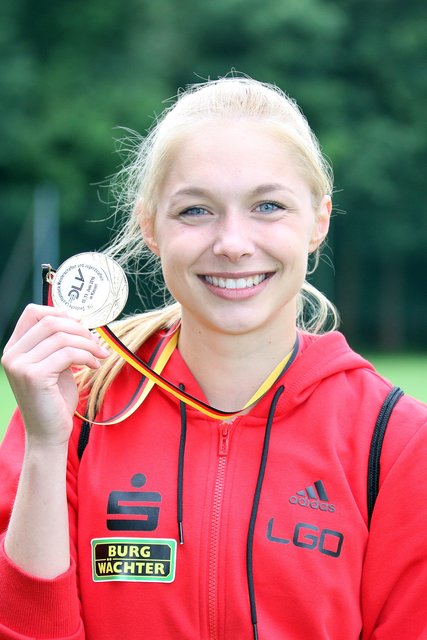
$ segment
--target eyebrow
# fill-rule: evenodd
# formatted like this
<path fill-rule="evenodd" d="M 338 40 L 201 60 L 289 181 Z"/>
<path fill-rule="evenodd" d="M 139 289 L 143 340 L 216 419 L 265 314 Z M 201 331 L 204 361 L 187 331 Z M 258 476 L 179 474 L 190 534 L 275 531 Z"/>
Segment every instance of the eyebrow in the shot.
<path fill-rule="evenodd" d="M 253 197 L 264 195 L 266 193 L 277 191 L 286 191 L 292 194 L 296 193 L 289 187 L 280 183 L 266 183 L 258 186 L 250 192 L 250 196 Z M 195 186 L 189 186 L 178 190 L 172 196 L 173 199 L 183 196 L 187 196 L 204 197 L 209 196 L 211 192 L 207 189 L 205 189 Z"/>
<path fill-rule="evenodd" d="M 252 196 L 262 195 L 268 192 L 277 191 L 287 191 L 293 194 L 296 193 L 291 188 L 287 186 L 280 183 L 268 183 L 260 185 L 254 189 L 251 193 Z"/>

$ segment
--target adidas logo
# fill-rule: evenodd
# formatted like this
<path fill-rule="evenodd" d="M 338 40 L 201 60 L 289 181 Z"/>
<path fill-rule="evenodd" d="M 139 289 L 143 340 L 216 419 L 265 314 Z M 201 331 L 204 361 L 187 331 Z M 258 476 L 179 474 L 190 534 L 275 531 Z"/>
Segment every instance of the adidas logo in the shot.
<path fill-rule="evenodd" d="M 289 499 L 289 503 L 299 506 L 313 509 L 323 511 L 335 512 L 335 505 L 329 502 L 329 499 L 322 481 L 318 480 L 303 490 L 297 491 L 295 495 L 292 495 Z"/>

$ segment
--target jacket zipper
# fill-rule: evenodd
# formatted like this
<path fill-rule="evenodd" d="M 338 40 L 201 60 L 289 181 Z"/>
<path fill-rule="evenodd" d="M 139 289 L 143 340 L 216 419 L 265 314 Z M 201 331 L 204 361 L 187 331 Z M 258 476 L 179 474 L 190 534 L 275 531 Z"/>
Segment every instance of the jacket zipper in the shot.
<path fill-rule="evenodd" d="M 210 531 L 210 539 L 208 585 L 208 604 L 209 640 L 216 640 L 218 636 L 217 631 L 217 613 L 218 591 L 218 563 L 221 514 L 228 452 L 231 428 L 231 423 L 220 423 L 219 428 L 218 459 L 217 471 L 214 491 Z"/>

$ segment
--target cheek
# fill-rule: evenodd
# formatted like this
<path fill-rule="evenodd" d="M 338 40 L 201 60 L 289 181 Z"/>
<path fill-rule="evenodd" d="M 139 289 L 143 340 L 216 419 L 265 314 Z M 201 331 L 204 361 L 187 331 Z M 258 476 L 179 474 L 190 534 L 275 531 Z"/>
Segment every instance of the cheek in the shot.
<path fill-rule="evenodd" d="M 265 247 L 272 255 L 282 262 L 305 263 L 310 249 L 311 236 L 312 232 L 312 228 L 307 225 L 290 226 L 278 233 L 277 230 L 265 238 Z"/>
<path fill-rule="evenodd" d="M 209 232 L 202 228 L 180 225 L 173 225 L 165 232 L 159 231 L 157 240 L 158 240 L 159 253 L 161 260 L 172 263 L 189 265 L 196 260 L 210 247 L 211 243 Z"/>
<path fill-rule="evenodd" d="M 173 298 L 179 299 L 179 285 L 180 279 L 176 265 L 173 265 L 167 261 L 161 261 L 162 273 L 163 277 L 166 287 L 170 293 L 175 297 Z"/>
<path fill-rule="evenodd" d="M 159 238 L 159 257 L 164 279 L 169 290 L 179 287 L 184 278 L 184 274 L 191 262 L 191 257 L 189 253 L 189 247 L 181 243 L 179 237 L 170 237 L 166 238 Z"/>

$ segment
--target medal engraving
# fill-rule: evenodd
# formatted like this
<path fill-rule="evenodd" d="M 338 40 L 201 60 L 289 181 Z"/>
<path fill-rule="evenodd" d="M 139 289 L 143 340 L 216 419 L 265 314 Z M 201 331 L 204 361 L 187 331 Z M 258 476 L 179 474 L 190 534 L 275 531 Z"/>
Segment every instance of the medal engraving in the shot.
<path fill-rule="evenodd" d="M 126 275 L 118 263 L 104 254 L 92 252 L 78 254 L 68 259 L 59 267 L 54 276 L 52 284 L 52 301 L 54 306 L 66 310 L 75 318 L 81 320 L 85 326 L 91 329 L 106 325 L 118 317 L 125 305 L 128 295 L 128 285 Z"/>

